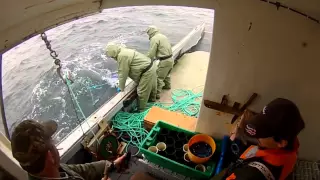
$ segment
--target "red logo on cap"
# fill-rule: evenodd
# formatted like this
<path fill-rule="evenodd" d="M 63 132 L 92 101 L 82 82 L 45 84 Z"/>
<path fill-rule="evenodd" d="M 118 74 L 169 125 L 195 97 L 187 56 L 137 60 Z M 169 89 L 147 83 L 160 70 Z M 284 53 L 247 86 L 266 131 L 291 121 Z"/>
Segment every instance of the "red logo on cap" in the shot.
<path fill-rule="evenodd" d="M 246 132 L 252 136 L 256 135 L 256 128 L 255 130 L 252 126 L 251 128 L 249 124 L 247 124 L 245 128 Z"/>

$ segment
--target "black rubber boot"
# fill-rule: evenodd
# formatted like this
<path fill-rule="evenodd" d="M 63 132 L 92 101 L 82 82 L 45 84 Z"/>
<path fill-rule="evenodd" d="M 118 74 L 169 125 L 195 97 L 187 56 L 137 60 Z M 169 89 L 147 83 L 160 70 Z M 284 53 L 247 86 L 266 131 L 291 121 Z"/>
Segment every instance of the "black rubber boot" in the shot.
<path fill-rule="evenodd" d="M 170 86 L 165 86 L 161 89 L 168 90 L 172 89 L 171 88 Z"/>

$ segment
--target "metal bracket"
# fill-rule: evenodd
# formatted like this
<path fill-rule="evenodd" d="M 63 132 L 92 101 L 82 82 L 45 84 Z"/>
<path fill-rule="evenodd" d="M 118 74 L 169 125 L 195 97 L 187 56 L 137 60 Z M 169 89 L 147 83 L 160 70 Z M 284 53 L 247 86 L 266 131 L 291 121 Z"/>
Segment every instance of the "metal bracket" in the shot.
<path fill-rule="evenodd" d="M 208 108 L 235 115 L 232 120 L 231 123 L 235 123 L 234 122 L 238 117 L 242 115 L 249 105 L 251 105 L 258 95 L 257 93 L 253 93 L 250 97 L 248 101 L 240 108 L 240 103 L 236 102 L 234 104 L 232 107 L 228 105 L 228 100 L 227 95 L 224 95 L 222 98 L 221 103 L 214 102 L 209 100 L 204 100 L 204 105 Z"/>
<path fill-rule="evenodd" d="M 217 110 L 223 112 L 236 115 L 240 115 L 241 113 L 241 112 L 238 108 L 234 107 L 228 106 L 228 101 L 227 97 L 229 96 L 225 95 L 222 98 L 221 103 L 214 102 L 209 100 L 204 100 L 204 105 L 208 108 Z"/>
<path fill-rule="evenodd" d="M 82 142 L 82 144 L 85 148 L 90 149 L 93 151 L 95 151 L 96 150 L 94 145 L 95 145 L 97 140 L 99 139 L 101 135 L 103 135 L 106 130 L 109 126 L 108 125 L 105 121 L 102 121 L 98 124 L 100 128 L 99 130 L 94 137 L 93 137 L 89 135 L 85 136 Z"/>
<path fill-rule="evenodd" d="M 253 93 L 248 100 L 240 109 L 241 113 L 242 112 L 240 116 L 241 116 L 248 107 L 248 106 L 252 104 L 252 103 L 256 98 L 258 95 L 257 93 Z M 233 124 L 239 116 L 237 115 L 235 115 L 232 120 L 231 123 Z"/>

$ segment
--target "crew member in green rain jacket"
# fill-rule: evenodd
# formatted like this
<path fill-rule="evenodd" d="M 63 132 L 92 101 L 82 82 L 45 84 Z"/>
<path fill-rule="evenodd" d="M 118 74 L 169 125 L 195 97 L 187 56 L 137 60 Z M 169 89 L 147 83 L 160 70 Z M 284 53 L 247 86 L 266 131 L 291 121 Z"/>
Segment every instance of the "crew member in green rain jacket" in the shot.
<path fill-rule="evenodd" d="M 127 78 L 130 77 L 134 82 L 138 84 L 137 88 L 138 100 L 138 107 L 140 111 L 146 110 L 145 109 L 148 101 L 155 102 L 156 100 L 157 76 L 156 71 L 157 67 L 156 66 L 151 59 L 144 55 L 132 49 L 129 49 L 113 43 L 109 43 L 106 48 L 106 52 L 107 56 L 111 57 L 117 61 L 118 65 L 119 87 L 120 91 L 124 91 Z"/>
<path fill-rule="evenodd" d="M 174 63 L 174 61 L 172 57 L 172 48 L 170 43 L 167 37 L 159 32 L 158 28 L 154 26 L 149 26 L 147 30 L 147 33 L 149 37 L 150 41 L 150 47 L 149 51 L 147 55 L 150 59 L 159 59 L 160 61 L 158 65 L 157 74 L 157 93 L 156 98 L 160 100 L 160 94 L 163 88 L 164 89 L 171 89 L 171 84 L 170 73 L 173 67 Z"/>

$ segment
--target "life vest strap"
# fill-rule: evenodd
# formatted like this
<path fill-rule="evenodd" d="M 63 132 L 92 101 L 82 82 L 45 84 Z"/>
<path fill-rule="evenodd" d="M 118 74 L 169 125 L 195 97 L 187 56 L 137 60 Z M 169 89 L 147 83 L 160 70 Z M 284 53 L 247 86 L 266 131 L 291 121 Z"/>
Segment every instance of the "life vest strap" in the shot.
<path fill-rule="evenodd" d="M 257 169 L 264 175 L 267 180 L 275 180 L 274 176 L 273 175 L 269 169 L 270 168 L 268 168 L 262 163 L 255 161 L 253 162 L 248 163 L 248 167 L 249 166 L 253 167 Z"/>

